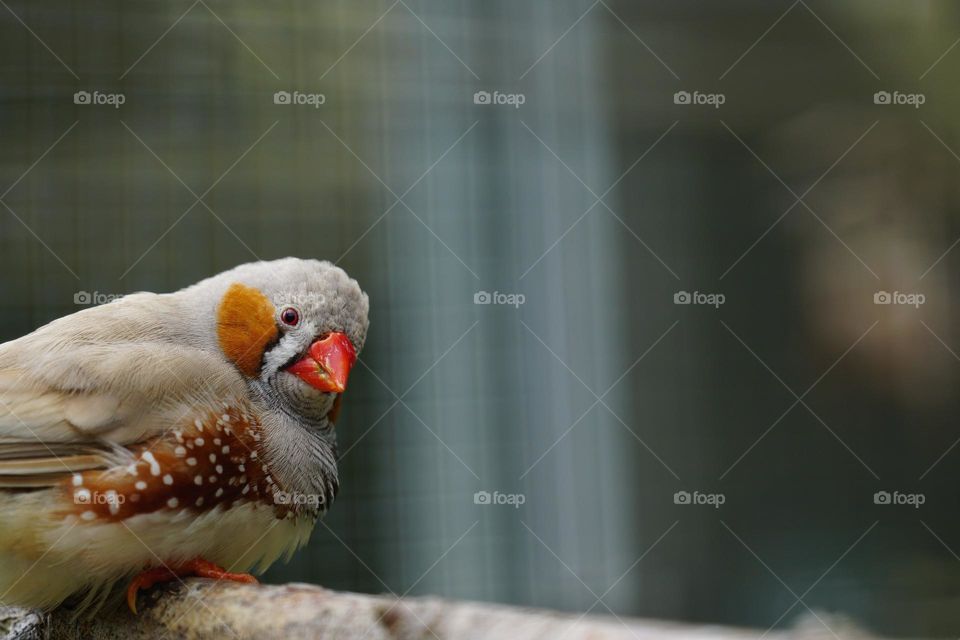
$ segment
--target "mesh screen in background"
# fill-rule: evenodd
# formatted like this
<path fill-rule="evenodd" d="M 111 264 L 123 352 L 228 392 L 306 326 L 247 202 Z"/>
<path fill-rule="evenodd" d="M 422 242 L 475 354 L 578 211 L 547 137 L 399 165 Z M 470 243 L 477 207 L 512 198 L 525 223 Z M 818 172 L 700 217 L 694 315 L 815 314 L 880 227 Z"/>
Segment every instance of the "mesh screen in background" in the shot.
<path fill-rule="evenodd" d="M 0 197 L 1 337 L 7 340 L 77 308 L 75 294 L 173 290 L 243 261 L 292 255 L 335 259 L 370 292 L 372 334 L 351 382 L 340 429 L 342 493 L 306 549 L 267 574 L 267 581 L 310 581 L 335 589 L 440 595 L 564 609 L 760 626 L 793 624 L 810 610 L 840 612 L 887 633 L 938 635 L 953 632 L 960 538 L 956 507 L 955 358 L 959 343 L 952 312 L 956 194 L 955 51 L 938 60 L 960 33 L 960 17 L 949 3 L 751 3 L 366 1 L 358 2 L 12 3 L 0 11 Z M 930 302 L 921 309 L 880 308 L 871 299 L 880 289 L 926 292 Z M 871 95 L 898 87 L 927 96 L 923 110 L 884 110 Z M 885 509 L 871 498 L 880 490 L 923 493 L 923 510 Z M 725 294 L 721 308 L 672 304 L 680 291 Z M 718 510 L 674 503 L 682 491 L 725 496 Z M 125 96 L 121 107 L 74 104 L 77 90 Z M 724 94 L 722 107 L 676 104 L 677 91 Z M 323 94 L 323 104 L 276 104 L 275 93 Z M 477 492 L 522 497 L 522 506 L 476 504 Z M 480 292 L 525 296 L 522 304 L 474 304 Z"/>

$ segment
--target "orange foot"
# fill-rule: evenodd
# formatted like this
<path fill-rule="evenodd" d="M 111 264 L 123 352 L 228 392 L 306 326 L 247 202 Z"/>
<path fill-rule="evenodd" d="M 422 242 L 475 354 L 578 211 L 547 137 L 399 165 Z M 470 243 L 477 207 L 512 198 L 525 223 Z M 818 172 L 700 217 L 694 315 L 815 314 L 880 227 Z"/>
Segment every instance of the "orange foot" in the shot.
<path fill-rule="evenodd" d="M 191 576 L 210 578 L 218 581 L 223 580 L 252 584 L 258 583 L 257 579 L 252 575 L 244 573 L 231 573 L 217 565 L 201 558 L 196 558 L 179 565 L 159 567 L 144 570 L 133 578 L 127 589 L 127 602 L 130 610 L 137 615 L 136 600 L 139 589 L 146 589 L 158 583 L 176 580 L 182 577 Z"/>

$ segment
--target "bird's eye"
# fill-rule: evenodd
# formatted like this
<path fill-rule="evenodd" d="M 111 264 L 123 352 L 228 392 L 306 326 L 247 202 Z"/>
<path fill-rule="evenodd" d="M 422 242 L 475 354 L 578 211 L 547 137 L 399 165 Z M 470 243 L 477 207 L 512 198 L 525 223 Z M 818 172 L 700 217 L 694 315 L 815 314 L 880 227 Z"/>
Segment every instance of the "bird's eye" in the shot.
<path fill-rule="evenodd" d="M 300 314 L 298 310 L 292 307 L 287 307 L 281 312 L 280 317 L 281 321 L 286 325 L 293 327 L 297 326 L 300 321 Z"/>

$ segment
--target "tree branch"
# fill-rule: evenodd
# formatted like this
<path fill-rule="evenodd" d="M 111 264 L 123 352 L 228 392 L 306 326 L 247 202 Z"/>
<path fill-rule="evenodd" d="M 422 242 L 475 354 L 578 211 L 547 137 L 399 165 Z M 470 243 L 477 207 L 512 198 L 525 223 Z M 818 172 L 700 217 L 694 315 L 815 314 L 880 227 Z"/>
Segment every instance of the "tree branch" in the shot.
<path fill-rule="evenodd" d="M 227 639 L 290 640 L 323 638 L 349 640 L 449 640 L 488 640 L 506 638 L 513 640 L 674 640 L 693 638 L 704 640 L 760 640 L 761 631 L 713 626 L 701 626 L 591 615 L 582 617 L 570 614 L 481 603 L 448 601 L 430 597 L 404 599 L 329 591 L 312 585 L 256 586 L 191 579 L 186 584 L 157 588 L 140 598 L 140 615 L 135 617 L 122 606 L 98 614 L 93 620 L 72 620 L 69 611 L 59 610 L 47 616 L 19 609 L 0 607 L 0 640 L 62 640 L 80 638 L 92 640 L 154 640 L 160 638 L 181 638 L 189 640 Z M 767 633 L 765 640 L 781 640 L 870 637 L 839 619 L 820 616 L 793 630 Z"/>

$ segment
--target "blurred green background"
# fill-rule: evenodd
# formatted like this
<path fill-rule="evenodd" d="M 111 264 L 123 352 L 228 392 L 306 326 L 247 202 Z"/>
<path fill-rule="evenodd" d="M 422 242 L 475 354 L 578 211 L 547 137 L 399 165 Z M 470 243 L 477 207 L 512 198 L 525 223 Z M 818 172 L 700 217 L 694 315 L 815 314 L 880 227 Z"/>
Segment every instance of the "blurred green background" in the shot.
<path fill-rule="evenodd" d="M 105 295 L 174 290 L 242 262 L 291 255 L 336 260 L 370 293 L 372 330 L 340 417 L 342 494 L 306 549 L 266 575 L 269 582 L 310 581 L 335 589 L 438 595 L 561 609 L 768 627 L 834 611 L 885 634 L 957 637 L 960 600 L 960 457 L 956 389 L 960 344 L 956 315 L 958 236 L 960 7 L 951 1 L 733 1 L 517 0 L 62 2 L 2 1 L 0 19 L 0 340 L 12 339 Z M 674 304 L 678 292 L 722 293 L 722 306 Z M 523 294 L 523 305 L 474 304 L 477 293 Z M 874 304 L 879 292 L 924 295 L 923 305 Z M 476 504 L 475 493 L 522 494 L 523 505 Z M 682 491 L 723 497 L 720 507 L 683 503 Z M 922 497 L 923 505 L 885 504 L 877 492 Z M 275 92 L 324 97 L 321 104 L 284 104 Z"/>

